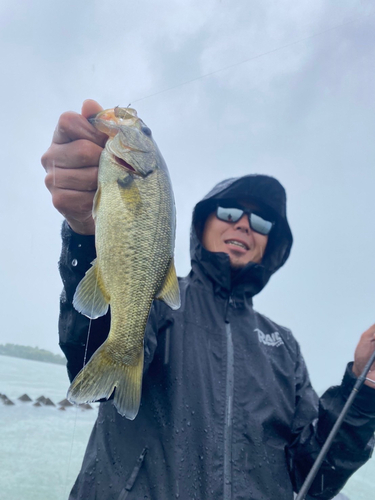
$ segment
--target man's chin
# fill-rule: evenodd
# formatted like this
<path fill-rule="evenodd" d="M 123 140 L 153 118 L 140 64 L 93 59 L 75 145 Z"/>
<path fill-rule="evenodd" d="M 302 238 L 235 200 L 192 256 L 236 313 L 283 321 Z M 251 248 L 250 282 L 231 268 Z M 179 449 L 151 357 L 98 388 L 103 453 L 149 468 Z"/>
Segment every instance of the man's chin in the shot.
<path fill-rule="evenodd" d="M 230 262 L 230 268 L 233 270 L 239 270 L 243 268 L 248 264 L 246 263 Z"/>
<path fill-rule="evenodd" d="M 254 261 L 249 261 L 245 263 L 241 262 L 230 261 L 230 268 L 233 270 L 238 270 L 242 269 L 247 266 L 250 262 L 257 263 Z"/>

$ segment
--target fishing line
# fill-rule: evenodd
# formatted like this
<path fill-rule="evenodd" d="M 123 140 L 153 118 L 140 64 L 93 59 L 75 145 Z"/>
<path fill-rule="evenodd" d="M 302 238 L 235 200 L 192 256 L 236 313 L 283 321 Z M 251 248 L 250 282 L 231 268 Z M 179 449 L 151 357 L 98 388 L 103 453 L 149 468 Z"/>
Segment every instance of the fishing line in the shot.
<path fill-rule="evenodd" d="M 55 172 L 56 168 L 55 165 L 55 160 L 53 160 L 53 186 L 57 185 L 56 184 L 56 177 Z"/>
<path fill-rule="evenodd" d="M 67 470 L 64 488 L 64 500 L 66 497 L 66 490 L 69 477 L 69 473 L 72 454 L 74 442 L 77 419 L 78 408 L 76 405 L 75 410 L 75 415 L 73 428 L 71 444 Z M 92 318 L 90 318 L 87 335 L 84 356 L 83 365 L 82 370 L 86 366 L 86 362 L 87 356 L 88 346 L 90 335 L 92 322 Z M 96 280 L 91 312 L 91 316 L 93 316 L 93 312 L 95 299 L 97 290 L 97 280 Z M 82 388 L 81 386 L 80 392 Z"/>
<path fill-rule="evenodd" d="M 75 432 L 76 426 L 77 416 L 78 408 L 75 408 L 75 416 L 74 421 L 72 438 L 71 443 L 69 456 L 67 469 L 65 482 L 64 487 L 64 500 L 65 500 L 66 496 L 66 491 L 68 482 L 70 466 L 75 436 Z"/>
<path fill-rule="evenodd" d="M 157 95 L 173 90 L 219 73 L 238 66 L 245 64 L 249 62 L 270 54 L 303 42 L 304 41 L 317 37 L 326 33 L 348 25 L 353 23 L 363 18 L 358 18 L 326 29 L 318 32 L 314 34 L 307 36 L 286 44 L 246 59 L 204 74 L 191 79 L 181 83 L 156 92 L 132 101 L 131 104 L 133 104 Z M 366 14 L 368 15 L 363 17 L 367 17 L 371 14 Z"/>

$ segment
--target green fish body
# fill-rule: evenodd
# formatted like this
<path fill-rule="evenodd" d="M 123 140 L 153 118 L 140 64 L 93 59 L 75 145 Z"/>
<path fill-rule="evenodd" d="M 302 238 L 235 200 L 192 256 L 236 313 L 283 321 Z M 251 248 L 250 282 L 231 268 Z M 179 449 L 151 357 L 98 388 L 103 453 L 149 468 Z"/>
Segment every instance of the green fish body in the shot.
<path fill-rule="evenodd" d="M 119 413 L 130 419 L 134 419 L 139 409 L 143 371 L 144 333 L 153 299 L 162 299 L 175 310 L 180 306 L 180 296 L 173 258 L 175 234 L 175 209 L 173 193 L 167 167 L 152 137 L 151 132 L 130 108 L 116 108 L 98 113 L 90 122 L 100 130 L 108 134 L 109 138 L 100 160 L 97 191 L 94 199 L 93 212 L 96 229 L 95 240 L 97 257 L 76 290 L 73 303 L 78 311 L 93 319 L 105 314 L 110 304 L 111 314 L 111 325 L 108 338 L 74 379 L 68 393 L 68 398 L 75 403 L 91 402 L 110 397 L 115 389 L 114 403 Z"/>

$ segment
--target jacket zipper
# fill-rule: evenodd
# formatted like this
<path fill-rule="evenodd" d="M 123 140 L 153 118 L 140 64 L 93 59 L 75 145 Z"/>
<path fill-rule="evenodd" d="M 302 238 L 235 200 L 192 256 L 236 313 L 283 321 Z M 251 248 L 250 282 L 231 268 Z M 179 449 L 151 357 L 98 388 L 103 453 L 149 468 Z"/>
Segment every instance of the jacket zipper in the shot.
<path fill-rule="evenodd" d="M 118 498 L 118 500 L 125 500 L 128 496 L 134 485 L 136 479 L 143 463 L 145 457 L 147 453 L 148 449 L 146 446 L 142 451 L 132 472 L 124 488 L 122 489 Z"/>
<path fill-rule="evenodd" d="M 228 318 L 228 313 L 229 305 L 232 301 L 230 297 L 228 302 L 225 321 L 226 335 L 227 358 L 226 371 L 226 395 L 225 414 L 224 437 L 224 491 L 223 500 L 229 500 L 232 498 L 232 440 L 233 404 L 234 376 L 234 359 L 233 344 L 231 328 Z"/>

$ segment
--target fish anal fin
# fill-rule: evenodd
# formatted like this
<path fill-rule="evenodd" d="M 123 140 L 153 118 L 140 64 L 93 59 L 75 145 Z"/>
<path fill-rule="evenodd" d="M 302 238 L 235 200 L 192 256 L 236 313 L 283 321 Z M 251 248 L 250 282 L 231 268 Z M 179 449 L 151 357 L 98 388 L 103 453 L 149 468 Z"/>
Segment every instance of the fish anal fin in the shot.
<path fill-rule="evenodd" d="M 180 305 L 180 295 L 179 286 L 174 263 L 174 259 L 172 257 L 169 267 L 165 280 L 157 295 L 156 294 L 156 299 L 164 301 L 171 309 L 175 310 L 179 309 Z"/>
<path fill-rule="evenodd" d="M 114 398 L 114 404 L 118 412 L 123 416 L 131 420 L 135 418 L 138 412 L 140 404 L 144 358 L 143 347 L 136 360 L 135 364 L 131 365 L 115 361 L 108 347 L 108 342 L 106 340 L 94 354 L 88 363 L 78 374 L 73 381 L 69 389 L 67 397 L 72 403 L 81 404 L 97 401 L 104 398 L 108 399 L 115 389 Z"/>
<path fill-rule="evenodd" d="M 108 310 L 109 298 L 105 292 L 103 285 L 101 282 L 100 275 L 96 258 L 92 263 L 92 267 L 88 270 L 83 278 L 78 285 L 73 298 L 73 306 L 77 311 L 91 319 L 95 319 L 106 314 Z"/>

